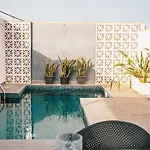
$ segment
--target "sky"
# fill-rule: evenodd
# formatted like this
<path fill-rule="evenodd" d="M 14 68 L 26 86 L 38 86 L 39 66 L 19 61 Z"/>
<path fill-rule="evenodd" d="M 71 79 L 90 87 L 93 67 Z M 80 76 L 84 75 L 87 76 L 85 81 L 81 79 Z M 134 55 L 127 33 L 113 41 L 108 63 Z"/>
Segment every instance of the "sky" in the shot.
<path fill-rule="evenodd" d="M 145 23 L 148 28 L 150 28 L 150 0 L 0 0 L 0 10 L 4 11 L 15 16 L 27 21 L 37 21 L 41 22 L 45 21 L 50 22 L 138 22 Z M 3 16 L 5 15 L 0 14 L 0 18 L 9 19 Z"/>

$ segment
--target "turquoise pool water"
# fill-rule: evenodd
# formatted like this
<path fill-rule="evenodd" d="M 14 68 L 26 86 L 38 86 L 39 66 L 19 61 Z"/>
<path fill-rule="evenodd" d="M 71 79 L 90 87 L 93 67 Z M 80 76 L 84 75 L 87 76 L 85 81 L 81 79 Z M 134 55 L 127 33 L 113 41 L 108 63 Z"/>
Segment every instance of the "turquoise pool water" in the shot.
<path fill-rule="evenodd" d="M 105 98 L 105 92 L 101 88 L 85 87 L 45 87 L 41 87 L 36 86 L 32 87 L 27 87 L 18 98 L 14 97 L 10 95 L 6 96 L 7 103 L 5 107 L 1 107 L 0 116 L 0 139 L 55 139 L 57 134 L 59 134 L 67 132 L 71 132 L 75 133 L 85 127 L 87 124 L 86 120 L 84 116 L 83 111 L 80 104 L 80 98 L 93 98 L 99 95 Z"/>

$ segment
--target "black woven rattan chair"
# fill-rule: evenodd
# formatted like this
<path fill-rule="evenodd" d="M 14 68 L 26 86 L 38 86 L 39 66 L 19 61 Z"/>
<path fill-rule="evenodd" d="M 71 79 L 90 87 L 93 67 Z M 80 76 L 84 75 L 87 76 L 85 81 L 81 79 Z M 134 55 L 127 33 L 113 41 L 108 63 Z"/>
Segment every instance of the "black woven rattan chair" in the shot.
<path fill-rule="evenodd" d="M 112 121 L 106 121 L 97 123 L 89 126 L 85 128 L 78 132 L 80 134 L 83 136 L 83 150 L 100 150 L 127 149 L 148 149 L 150 150 L 150 136 L 148 132 L 147 132 L 142 128 L 134 124 L 128 122 L 118 121 L 110 120 Z"/>

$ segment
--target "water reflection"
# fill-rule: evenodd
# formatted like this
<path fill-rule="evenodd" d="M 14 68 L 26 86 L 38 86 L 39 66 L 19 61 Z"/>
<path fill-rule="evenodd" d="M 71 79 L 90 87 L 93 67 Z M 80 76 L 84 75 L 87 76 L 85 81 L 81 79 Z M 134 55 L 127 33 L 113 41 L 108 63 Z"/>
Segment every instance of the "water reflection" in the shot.
<path fill-rule="evenodd" d="M 77 93 L 67 94 L 68 93 L 63 94 L 59 93 L 59 95 L 52 93 L 35 93 L 29 94 L 31 93 L 25 93 L 21 101 L 16 103 L 7 103 L 6 108 L 5 106 L 0 114 L 0 119 L 4 121 L 0 124 L 1 125 L 0 132 L 0 139 L 40 139 L 55 138 L 57 134 L 60 134 L 66 132 L 76 132 L 84 128 L 84 124 L 82 110 L 80 103 L 80 98 L 83 97 L 95 97 L 95 94 L 88 94 L 83 93 L 79 95 Z"/>
<path fill-rule="evenodd" d="M 77 96 L 61 94 L 62 95 L 48 94 L 32 94 L 32 115 L 33 131 L 36 136 L 34 137 L 35 139 L 48 138 L 55 138 L 57 134 L 60 134 L 66 132 L 76 132 L 83 128 L 84 128 L 84 123 L 82 117 L 82 113 L 80 103 L 80 97 Z"/>
<path fill-rule="evenodd" d="M 47 116 L 55 115 L 58 116 L 58 120 L 59 119 L 63 118 L 66 122 L 67 121 L 67 117 L 69 116 L 77 118 L 75 117 L 81 117 L 82 114 L 81 113 L 80 108 L 81 110 L 80 103 L 80 98 L 76 96 L 68 95 L 62 95 L 56 96 L 58 95 L 54 95 L 48 96 L 50 95 L 45 95 L 44 100 L 46 105 L 45 107 L 47 114 Z"/>
<path fill-rule="evenodd" d="M 32 139 L 32 129 L 31 112 L 31 94 L 25 94 L 20 102 L 21 103 L 8 103 L 6 106 L 6 139 Z"/>

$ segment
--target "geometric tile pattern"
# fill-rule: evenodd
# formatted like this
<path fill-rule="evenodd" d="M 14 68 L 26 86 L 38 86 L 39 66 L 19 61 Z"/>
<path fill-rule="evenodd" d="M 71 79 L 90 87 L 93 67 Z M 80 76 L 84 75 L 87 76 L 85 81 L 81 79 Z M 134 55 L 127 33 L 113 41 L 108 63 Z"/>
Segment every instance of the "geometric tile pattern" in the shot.
<path fill-rule="evenodd" d="M 26 94 L 23 98 L 20 103 L 8 103 L 7 106 L 6 119 L 7 117 L 7 139 L 32 139 L 32 129 L 31 112 L 31 94 Z"/>
<path fill-rule="evenodd" d="M 5 69 L 6 77 L 6 82 L 9 83 L 31 83 L 31 23 L 29 22 L 6 22 L 5 25 L 5 61 L 6 71 Z"/>
<path fill-rule="evenodd" d="M 138 50 L 138 33 L 141 27 L 142 26 L 138 23 L 98 23 L 100 24 L 96 24 L 96 54 L 95 73 L 95 83 L 110 83 L 110 82 L 113 78 L 115 83 L 116 82 L 123 69 L 116 67 L 114 67 L 114 64 L 118 62 L 124 62 L 125 58 L 119 53 L 119 50 L 122 50 L 127 53 L 134 59 L 135 55 Z M 128 76 L 124 76 L 121 82 L 124 83 L 128 83 L 130 77 Z"/>

